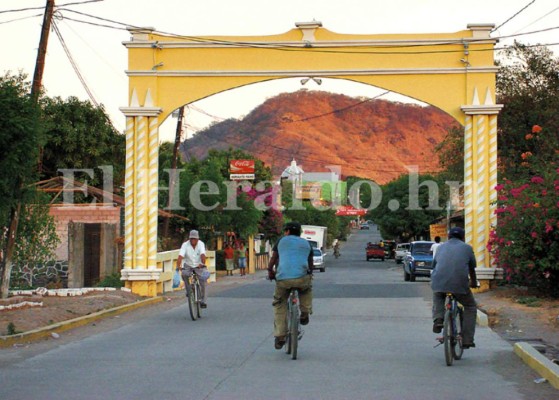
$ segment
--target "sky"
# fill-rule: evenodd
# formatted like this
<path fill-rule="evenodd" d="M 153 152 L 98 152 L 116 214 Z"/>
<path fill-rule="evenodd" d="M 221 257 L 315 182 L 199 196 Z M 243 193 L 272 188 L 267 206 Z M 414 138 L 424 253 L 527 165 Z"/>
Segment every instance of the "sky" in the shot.
<path fill-rule="evenodd" d="M 466 29 L 469 23 L 493 23 L 497 28 L 491 36 L 498 37 L 517 35 L 512 38 L 501 38 L 498 46 L 511 45 L 514 39 L 526 44 L 544 44 L 559 43 L 559 24 L 559 3 L 555 0 L 406 0 L 275 0 L 161 0 L 157 1 L 139 0 L 57 0 L 56 23 L 61 37 L 79 72 L 96 101 L 104 106 L 114 126 L 120 131 L 124 130 L 125 118 L 118 108 L 128 105 L 127 93 L 128 81 L 124 71 L 127 67 L 127 50 L 121 43 L 130 39 L 129 31 L 97 25 L 124 26 L 68 11 L 72 10 L 128 25 L 153 27 L 160 31 L 192 36 L 219 35 L 259 35 L 280 34 L 294 28 L 296 22 L 320 21 L 326 29 L 339 33 L 360 34 L 454 32 Z M 35 65 L 42 21 L 42 15 L 46 0 L 0 0 L 0 27 L 1 47 L 0 73 L 24 71 L 31 81 Z M 268 98 L 283 92 L 292 92 L 302 89 L 300 79 L 293 78 L 252 85 L 218 94 L 189 105 L 186 114 L 186 133 L 188 137 L 198 130 L 227 118 L 241 118 Z M 47 96 L 66 98 L 72 95 L 86 101 L 90 98 L 72 66 L 57 35 L 51 31 L 49 38 L 43 83 Z M 384 91 L 370 86 L 346 81 L 324 79 L 320 87 L 311 81 L 304 86 L 312 90 L 321 90 L 353 96 L 375 97 Z M 169 117 L 160 127 L 160 141 L 174 141 L 176 120 Z M 404 102 L 413 101 L 393 93 L 382 98 Z M 559 56 L 559 45 L 548 47 Z M 24 11 L 11 11 L 25 8 L 38 8 Z"/>

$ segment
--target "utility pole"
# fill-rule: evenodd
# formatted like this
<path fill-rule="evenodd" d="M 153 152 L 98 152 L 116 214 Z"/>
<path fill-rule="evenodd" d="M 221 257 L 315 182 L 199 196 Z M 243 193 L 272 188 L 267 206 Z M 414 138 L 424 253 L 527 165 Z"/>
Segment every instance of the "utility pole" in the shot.
<path fill-rule="evenodd" d="M 46 56 L 48 39 L 55 5 L 55 0 L 47 0 L 44 16 L 36 62 L 32 85 L 31 94 L 37 100 L 42 84 L 42 80 Z"/>
<path fill-rule="evenodd" d="M 16 185 L 14 196 L 19 200 L 12 207 L 10 211 L 10 224 L 8 228 L 7 235 L 6 251 L 0 263 L 0 298 L 8 298 L 9 286 L 12 268 L 12 260 L 15 247 L 15 243 L 21 209 L 21 194 L 22 184 L 19 179 Z M 36 63 L 31 91 L 31 95 L 34 101 L 37 102 L 42 84 L 42 79 L 44 68 L 48 38 L 55 5 L 53 0 L 47 0 Z M 41 171 L 42 147 L 39 151 L 39 174 Z"/>
<path fill-rule="evenodd" d="M 176 128 L 176 132 L 172 158 L 171 171 L 169 182 L 169 188 L 168 209 L 170 209 L 174 195 L 174 191 L 176 182 L 176 170 L 178 161 L 179 153 L 180 142 L 182 135 L 182 123 L 184 115 L 184 106 L 179 108 Z M 168 237 L 169 221 L 170 217 L 165 217 L 163 228 L 163 236 Z"/>

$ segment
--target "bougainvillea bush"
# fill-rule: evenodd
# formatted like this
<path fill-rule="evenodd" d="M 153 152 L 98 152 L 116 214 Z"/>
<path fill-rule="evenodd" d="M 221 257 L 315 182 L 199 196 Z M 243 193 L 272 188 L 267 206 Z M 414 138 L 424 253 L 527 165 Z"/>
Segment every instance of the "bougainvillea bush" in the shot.
<path fill-rule="evenodd" d="M 508 282 L 534 288 L 539 294 L 559 297 L 559 153 L 557 133 L 548 133 L 539 126 L 534 126 L 531 133 L 526 135 L 527 147 L 532 150 L 521 153 L 519 163 L 526 171 L 523 177 L 512 180 L 505 179 L 495 187 L 498 193 L 497 207 L 495 211 L 497 215 L 497 225 L 491 234 L 488 246 L 498 267 L 503 268 Z"/>

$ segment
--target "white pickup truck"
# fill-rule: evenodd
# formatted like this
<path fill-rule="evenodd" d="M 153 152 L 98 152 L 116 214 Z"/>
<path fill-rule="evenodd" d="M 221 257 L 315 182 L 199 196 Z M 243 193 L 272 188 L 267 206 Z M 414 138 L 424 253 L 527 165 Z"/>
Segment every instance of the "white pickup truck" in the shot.
<path fill-rule="evenodd" d="M 405 256 L 406 252 L 408 252 L 410 248 L 410 244 L 408 243 L 400 243 L 396 245 L 395 252 L 395 260 L 397 264 L 402 263 Z"/>

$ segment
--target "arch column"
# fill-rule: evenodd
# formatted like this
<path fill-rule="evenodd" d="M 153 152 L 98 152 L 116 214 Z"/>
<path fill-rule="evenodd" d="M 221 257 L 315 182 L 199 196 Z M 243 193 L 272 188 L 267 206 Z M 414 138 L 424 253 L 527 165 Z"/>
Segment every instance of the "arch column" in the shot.
<path fill-rule="evenodd" d="M 465 113 L 464 144 L 464 197 L 465 219 L 466 242 L 472 245 L 476 256 L 477 265 L 480 270 L 480 280 L 482 284 L 489 285 L 486 281 L 494 278 L 495 274 L 494 267 L 492 273 L 487 273 L 482 268 L 493 268 L 492 262 L 487 247 L 490 231 L 497 221 L 494 212 L 497 195 L 494 189 L 497 183 L 497 115 L 503 106 L 494 104 L 490 88 L 487 89 L 485 104 L 480 104 L 476 87 L 473 96 L 472 105 L 465 105 L 460 108 Z"/>
<path fill-rule="evenodd" d="M 130 107 L 124 107 L 120 108 L 126 117 L 126 154 L 125 177 L 125 226 L 124 267 L 121 271 L 121 278 L 129 289 L 134 293 L 144 296 L 156 296 L 158 292 L 158 280 L 163 271 L 157 268 L 156 258 L 157 254 L 158 176 L 159 115 L 162 109 L 151 106 L 151 96 L 148 90 L 144 107 L 139 106 L 135 90 L 133 93 Z"/>

